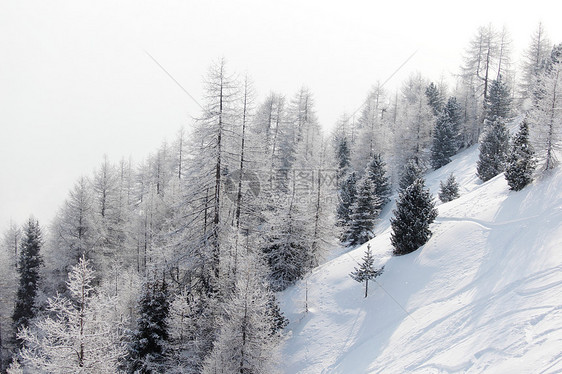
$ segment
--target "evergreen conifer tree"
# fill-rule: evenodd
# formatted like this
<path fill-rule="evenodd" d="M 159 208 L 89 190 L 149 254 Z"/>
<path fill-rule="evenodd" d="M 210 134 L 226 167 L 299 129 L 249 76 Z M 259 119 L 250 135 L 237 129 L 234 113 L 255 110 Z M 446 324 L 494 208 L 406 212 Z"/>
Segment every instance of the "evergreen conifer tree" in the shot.
<path fill-rule="evenodd" d="M 505 170 L 505 165 L 509 143 L 509 134 L 501 117 L 496 117 L 489 125 L 480 144 L 480 148 L 479 159 L 477 163 L 477 174 L 482 181 L 487 181 L 499 174 Z"/>
<path fill-rule="evenodd" d="M 507 119 L 509 116 L 511 109 L 511 104 L 512 100 L 510 90 L 506 83 L 503 81 L 500 75 L 497 80 L 492 81 L 490 88 L 489 94 L 485 102 L 485 118 L 489 121 L 493 121 L 493 119 L 497 117 Z"/>
<path fill-rule="evenodd" d="M 403 191 L 409 187 L 416 180 L 422 177 L 422 173 L 421 169 L 414 160 L 409 160 L 400 176 L 399 185 L 399 191 Z"/>
<path fill-rule="evenodd" d="M 434 206 L 430 192 L 426 187 L 423 179 L 419 178 L 410 186 L 404 191 L 400 193 L 396 208 L 393 212 L 395 216 L 390 220 L 392 229 L 391 242 L 394 247 L 394 255 L 404 255 L 412 252 L 416 250 L 427 242 L 431 235 L 429 225 L 434 221 L 437 216 L 437 211 Z"/>
<path fill-rule="evenodd" d="M 444 184 L 441 180 L 440 185 L 439 199 L 443 202 L 448 202 L 453 200 L 459 197 L 459 185 L 456 180 L 452 173 L 448 178 Z"/>
<path fill-rule="evenodd" d="M 170 306 L 166 281 L 160 281 L 147 282 L 144 287 L 143 294 L 139 303 L 139 310 L 140 316 L 137 322 L 137 330 L 134 335 L 132 343 L 129 349 L 129 353 L 132 360 L 131 367 L 131 372 L 138 373 L 144 373 L 163 372 L 165 345 L 168 339 L 168 317 Z"/>
<path fill-rule="evenodd" d="M 444 106 L 444 99 L 442 94 L 437 87 L 432 81 L 426 89 L 425 92 L 429 106 L 431 107 L 434 115 L 439 117 Z"/>
<path fill-rule="evenodd" d="M 356 200 L 352 206 L 352 212 L 350 216 L 351 220 L 347 233 L 347 243 L 351 246 L 361 245 L 374 237 L 373 230 L 378 216 L 380 212 L 380 199 L 374 192 L 374 187 L 371 179 L 366 176 L 364 176 L 360 182 Z"/>
<path fill-rule="evenodd" d="M 336 155 L 336 159 L 338 166 L 338 173 L 337 175 L 338 179 L 338 183 L 341 183 L 345 181 L 351 164 L 351 151 L 348 142 L 347 137 L 343 136 L 339 140 L 337 144 Z"/>
<path fill-rule="evenodd" d="M 451 161 L 450 157 L 456 153 L 456 146 L 455 135 L 452 123 L 444 111 L 437 119 L 433 134 L 433 141 L 431 151 L 431 163 L 433 168 L 437 169 L 447 164 Z"/>
<path fill-rule="evenodd" d="M 339 191 L 339 196 L 340 200 L 339 204 L 337 208 L 337 222 L 339 226 L 344 227 L 350 223 L 351 207 L 355 200 L 357 192 L 357 174 L 353 171 L 346 179 L 342 184 Z"/>
<path fill-rule="evenodd" d="M 370 244 L 367 244 L 367 249 L 361 263 L 359 268 L 355 267 L 353 272 L 350 275 L 354 280 L 360 283 L 365 282 L 365 299 L 368 295 L 368 281 L 374 279 L 382 274 L 384 269 L 384 266 L 378 270 L 374 268 L 374 259 L 372 255 L 371 248 Z"/>
<path fill-rule="evenodd" d="M 42 261 L 40 251 L 43 244 L 42 237 L 42 233 L 37 220 L 30 218 L 24 228 L 23 232 L 23 236 L 20 248 L 20 256 L 17 270 L 19 274 L 19 286 L 17 292 L 15 307 L 12 318 L 14 323 L 14 331 L 17 333 L 20 329 L 28 326 L 31 319 L 35 316 L 36 312 L 35 299 L 37 295 L 39 278 L 39 272 Z M 17 342 L 21 344 L 21 339 Z"/>
<path fill-rule="evenodd" d="M 505 177 L 511 190 L 519 191 L 532 181 L 532 175 L 535 168 L 534 152 L 529 142 L 529 128 L 527 122 L 523 121 L 520 126 L 519 132 L 515 136 L 512 145 L 510 153 L 508 156 Z"/>
<path fill-rule="evenodd" d="M 374 189 L 374 193 L 379 197 L 380 201 L 380 206 L 377 208 L 381 208 L 390 201 L 389 197 L 391 193 L 391 187 L 389 179 L 386 175 L 386 164 L 383 160 L 381 154 L 375 154 L 372 158 L 370 162 L 367 167 L 366 173 L 368 177 L 372 181 Z"/>

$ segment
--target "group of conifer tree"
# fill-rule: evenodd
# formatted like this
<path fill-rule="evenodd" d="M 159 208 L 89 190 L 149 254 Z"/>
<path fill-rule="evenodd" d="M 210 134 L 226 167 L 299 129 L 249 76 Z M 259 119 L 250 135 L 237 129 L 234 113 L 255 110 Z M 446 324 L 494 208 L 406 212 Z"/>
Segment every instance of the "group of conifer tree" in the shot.
<path fill-rule="evenodd" d="M 391 240 L 395 255 L 405 255 L 421 247 L 431 236 L 430 225 L 437 216 L 436 206 L 422 176 L 426 171 L 446 166 L 457 152 L 479 143 L 478 176 L 485 182 L 504 172 L 511 190 L 520 190 L 532 181 L 537 164 L 550 171 L 556 164 L 561 140 L 561 46 L 551 47 L 540 26 L 527 52 L 518 92 L 510 69 L 507 37 L 491 27 L 480 28 L 468 47 L 463 68 L 453 91 L 413 73 L 393 95 L 378 83 L 368 95 L 357 116 L 343 115 L 332 134 L 324 136 L 315 112 L 314 95 L 306 88 L 300 89 L 291 99 L 273 92 L 258 103 L 250 81 L 232 75 L 223 59 L 210 66 L 201 113 L 191 126 L 139 163 L 124 159 L 114 164 L 106 158 L 92 176 L 79 178 L 51 224 L 41 227 L 33 218 L 22 227 L 13 224 L 4 234 L 0 254 L 0 299 L 0 369 L 11 372 L 182 373 L 271 373 L 277 371 L 283 331 L 288 322 L 278 306 L 276 295 L 305 276 L 337 242 L 354 248 L 374 238 L 381 213 L 389 209 L 395 192 Z M 370 246 L 361 265 L 352 273 L 355 280 L 367 282 L 382 274 L 382 269 L 376 270 Z M 453 174 L 441 185 L 440 200 L 447 202 L 459 197 L 459 185 Z M 512 138 L 509 131 L 518 124 L 520 128 Z"/>

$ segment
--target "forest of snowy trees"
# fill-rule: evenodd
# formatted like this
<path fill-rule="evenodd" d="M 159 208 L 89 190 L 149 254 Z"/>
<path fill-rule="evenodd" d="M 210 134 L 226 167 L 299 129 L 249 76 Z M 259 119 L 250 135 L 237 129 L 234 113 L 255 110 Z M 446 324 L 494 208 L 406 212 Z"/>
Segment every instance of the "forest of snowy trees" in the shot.
<path fill-rule="evenodd" d="M 484 182 L 505 171 L 510 188 L 520 191 L 538 172 L 557 166 L 556 152 L 562 144 L 562 44 L 551 44 L 541 24 L 531 38 L 520 65 L 511 54 L 509 32 L 489 26 L 479 28 L 465 51 L 464 62 L 453 82 L 430 82 L 420 73 L 411 74 L 394 93 L 375 83 L 356 116 L 343 115 L 330 135 L 324 133 L 316 115 L 314 94 L 305 86 L 289 97 L 275 92 L 258 99 L 250 78 L 236 75 L 222 58 L 211 65 L 204 81 L 205 90 L 199 117 L 142 161 L 123 159 L 116 164 L 105 157 L 93 174 L 78 178 L 52 222 L 38 222 L 33 217 L 21 225 L 14 223 L 3 234 L 0 251 L 0 370 L 11 373 L 277 373 L 287 320 L 277 304 L 276 293 L 285 290 L 321 263 L 336 246 L 358 247 L 373 238 L 379 214 L 392 203 L 396 191 L 392 241 L 395 255 L 407 254 L 425 243 L 431 234 L 429 226 L 436 216 L 435 202 L 424 184 L 423 173 L 446 165 L 460 150 L 479 144 L 480 154 L 476 174 Z M 458 186 L 453 175 L 441 187 L 440 199 L 445 202 L 458 197 Z M 367 277 L 355 276 L 361 282 L 381 273 L 371 269 L 372 259 L 366 254 Z"/>

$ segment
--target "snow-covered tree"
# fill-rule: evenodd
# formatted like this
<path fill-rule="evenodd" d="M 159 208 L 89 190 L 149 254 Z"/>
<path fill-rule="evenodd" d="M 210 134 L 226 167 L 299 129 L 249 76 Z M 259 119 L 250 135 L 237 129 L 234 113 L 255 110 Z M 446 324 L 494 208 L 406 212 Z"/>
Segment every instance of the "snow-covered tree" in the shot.
<path fill-rule="evenodd" d="M 386 173 L 386 164 L 383 159 L 381 154 L 374 154 L 371 159 L 365 171 L 368 178 L 372 181 L 374 190 L 374 194 L 380 199 L 380 205 L 376 208 L 380 209 L 390 201 L 391 187 L 389 179 Z"/>
<path fill-rule="evenodd" d="M 234 293 L 225 303 L 223 316 L 219 320 L 220 331 L 211 353 L 206 359 L 201 373 L 250 373 L 263 374 L 276 373 L 278 369 L 280 334 L 272 332 L 274 321 L 270 312 L 267 284 L 264 279 L 265 270 L 262 265 L 255 261 L 249 261 L 240 270 Z"/>
<path fill-rule="evenodd" d="M 346 179 L 349 173 L 351 164 L 351 151 L 349 143 L 347 137 L 344 136 L 337 140 L 336 149 L 336 160 L 338 169 L 338 173 L 337 177 L 339 183 L 343 183 Z"/>
<path fill-rule="evenodd" d="M 18 264 L 19 284 L 17 292 L 15 306 L 12 318 L 14 325 L 14 331 L 18 331 L 29 326 L 30 322 L 35 316 L 37 312 L 36 299 L 39 284 L 40 268 L 43 262 L 40 252 L 43 245 L 42 231 L 37 220 L 30 218 L 24 227 L 20 250 L 20 254 Z M 18 342 L 21 346 L 22 340 L 18 338 Z"/>
<path fill-rule="evenodd" d="M 399 191 L 403 191 L 409 187 L 416 180 L 422 177 L 422 171 L 421 169 L 414 160 L 410 160 L 405 166 L 400 176 L 399 185 Z"/>
<path fill-rule="evenodd" d="M 137 328 L 133 335 L 131 343 L 129 347 L 129 363 L 130 371 L 136 373 L 142 373 L 163 372 L 164 368 L 164 363 L 165 349 L 169 335 L 167 323 L 168 319 L 170 305 L 168 291 L 166 282 L 164 281 L 150 281 L 145 283 L 139 303 L 139 317 L 137 321 Z"/>
<path fill-rule="evenodd" d="M 392 230 L 391 237 L 391 242 L 394 248 L 393 255 L 404 255 L 413 252 L 426 243 L 432 234 L 428 226 L 434 221 L 437 216 L 437 211 L 429 190 L 425 187 L 425 183 L 423 179 L 419 178 L 404 191 L 400 193 L 391 223 Z"/>
<path fill-rule="evenodd" d="M 354 172 L 348 175 L 344 182 L 341 184 L 339 192 L 339 204 L 337 208 L 337 224 L 341 227 L 347 227 L 351 222 L 351 208 L 356 199 L 357 191 L 357 174 Z"/>
<path fill-rule="evenodd" d="M 488 126 L 480 144 L 479 151 L 480 149 L 479 158 L 477 165 L 477 174 L 482 181 L 487 181 L 504 171 L 509 143 L 509 134 L 504 123 L 504 120 L 500 117 L 496 117 Z"/>
<path fill-rule="evenodd" d="M 432 167 L 436 169 L 441 167 L 450 162 L 450 157 L 456 154 L 461 145 L 460 136 L 461 115 L 460 110 L 460 106 L 455 97 L 450 97 L 437 119 L 433 134 L 433 141 L 431 151 L 431 159 Z"/>
<path fill-rule="evenodd" d="M 372 280 L 383 274 L 384 266 L 379 269 L 375 269 L 374 264 L 374 258 L 373 258 L 370 244 L 368 244 L 363 258 L 359 268 L 355 267 L 353 272 L 350 273 L 350 276 L 356 281 L 360 283 L 365 282 L 365 293 L 364 297 L 367 298 L 368 294 L 368 284 L 369 280 Z"/>
<path fill-rule="evenodd" d="M 534 152 L 529 141 L 529 127 L 527 122 L 525 119 L 521 124 L 518 132 L 513 139 L 510 152 L 507 158 L 507 164 L 505 173 L 505 177 L 511 190 L 519 191 L 532 181 L 532 176 L 535 169 L 535 165 Z"/>
<path fill-rule="evenodd" d="M 489 94 L 485 102 L 485 120 L 492 121 L 496 118 L 508 119 L 511 111 L 511 107 L 512 99 L 509 87 L 500 75 L 497 79 L 492 81 L 491 84 Z"/>
<path fill-rule="evenodd" d="M 537 28 L 531 37 L 531 40 L 526 50 L 524 51 L 522 65 L 522 77 L 520 87 L 520 93 L 522 101 L 528 100 L 530 103 L 526 103 L 525 107 L 530 107 L 533 96 L 535 92 L 535 87 L 539 79 L 546 66 L 546 62 L 549 57 L 551 49 L 551 45 L 542 23 L 539 23 Z"/>
<path fill-rule="evenodd" d="M 453 128 L 453 124 L 445 113 L 442 113 L 437 119 L 433 134 L 433 141 L 431 149 L 431 164 L 434 169 L 437 169 L 445 165 L 451 161 L 450 157 L 455 154 L 456 150 L 455 133 Z"/>
<path fill-rule="evenodd" d="M 436 117 L 440 115 L 443 109 L 445 104 L 445 100 L 442 93 L 439 89 L 435 83 L 431 82 L 426 88 L 425 93 L 426 94 L 429 106 L 432 108 L 433 113 Z"/>
<path fill-rule="evenodd" d="M 553 169 L 557 162 L 556 151 L 559 150 L 562 144 L 562 58 L 557 55 L 557 48 L 554 48 L 547 68 L 544 73 L 540 76 L 536 89 L 540 92 L 537 96 L 537 102 L 531 111 L 529 120 L 531 124 L 531 137 L 538 158 L 542 163 L 545 170 Z"/>
<path fill-rule="evenodd" d="M 119 362 L 127 355 L 123 340 L 123 323 L 115 319 L 114 312 L 115 300 L 97 292 L 93 284 L 95 273 L 83 255 L 76 266 L 72 267 L 67 284 L 71 296 L 69 300 L 58 296 L 48 300 L 47 316 L 37 321 L 30 327 L 21 329 L 18 336 L 25 344 L 19 355 L 24 368 L 30 372 L 61 374 L 66 373 L 88 373 L 113 374 L 119 372 Z"/>
<path fill-rule="evenodd" d="M 351 208 L 351 213 L 350 217 L 351 221 L 346 232 L 346 242 L 351 246 L 361 245 L 376 236 L 373 231 L 380 211 L 381 199 L 375 193 L 373 183 L 366 174 L 359 182 L 356 199 Z"/>
<path fill-rule="evenodd" d="M 442 180 L 440 183 L 440 190 L 438 195 L 440 200 L 444 203 L 451 201 L 459 197 L 459 185 L 454 176 L 452 172 L 444 184 Z"/>
<path fill-rule="evenodd" d="M 426 80 L 419 74 L 414 74 L 405 81 L 401 89 L 400 106 L 394 131 L 394 149 L 393 149 L 396 167 L 401 168 L 412 158 L 420 167 L 425 167 L 430 158 L 431 136 L 434 118 L 431 107 L 428 104 L 427 98 L 425 94 Z"/>

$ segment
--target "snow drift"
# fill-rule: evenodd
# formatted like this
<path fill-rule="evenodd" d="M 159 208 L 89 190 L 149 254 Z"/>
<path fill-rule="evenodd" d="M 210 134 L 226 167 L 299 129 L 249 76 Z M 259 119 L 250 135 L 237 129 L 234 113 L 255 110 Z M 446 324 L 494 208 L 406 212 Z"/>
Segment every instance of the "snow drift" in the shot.
<path fill-rule="evenodd" d="M 378 266 L 385 265 L 385 272 L 370 287 L 368 299 L 363 298 L 363 286 L 350 278 L 349 274 L 361 259 L 366 245 L 336 257 L 313 271 L 307 278 L 283 293 L 281 299 L 283 310 L 290 321 L 289 336 L 284 349 L 284 371 L 288 373 L 380 373 L 420 372 L 427 373 L 458 372 L 521 372 L 552 373 L 562 371 L 562 173 L 559 168 L 518 192 L 510 191 L 502 174 L 483 184 L 474 176 L 478 149 L 474 147 L 456 156 L 451 163 L 427 176 L 426 183 L 436 198 L 440 180 L 445 180 L 453 171 L 461 187 L 459 199 L 438 206 L 439 216 L 431 227 L 433 235 L 427 244 L 411 254 L 399 257 L 391 257 L 389 220 L 391 208 L 385 209 L 376 237 L 370 243 Z"/>

